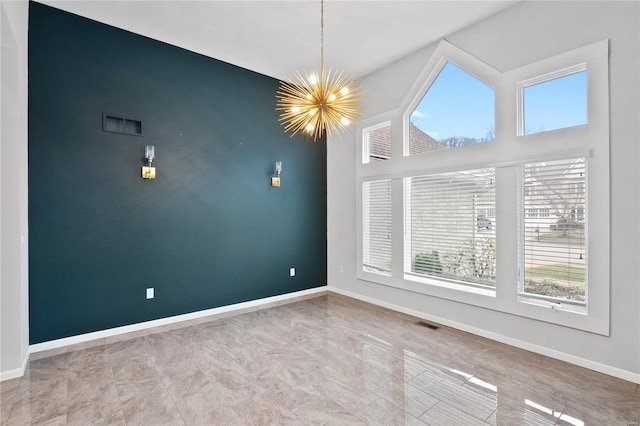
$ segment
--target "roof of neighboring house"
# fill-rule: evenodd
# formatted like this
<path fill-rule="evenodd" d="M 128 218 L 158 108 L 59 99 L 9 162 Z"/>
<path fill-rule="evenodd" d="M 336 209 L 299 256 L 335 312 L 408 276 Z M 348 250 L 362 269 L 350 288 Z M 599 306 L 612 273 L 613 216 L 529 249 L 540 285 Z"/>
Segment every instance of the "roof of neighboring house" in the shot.
<path fill-rule="evenodd" d="M 369 148 L 370 156 L 376 159 L 386 159 L 391 158 L 391 125 L 373 130 L 369 132 Z M 409 132 L 410 154 L 419 154 L 430 151 L 439 150 L 444 148 L 440 143 L 419 129 L 414 124 L 410 123 L 409 128 Z"/>
<path fill-rule="evenodd" d="M 444 146 L 424 132 L 415 126 L 414 124 L 410 123 L 410 135 L 409 139 L 410 143 L 410 154 L 419 154 L 430 151 L 439 150 L 444 148 Z"/>

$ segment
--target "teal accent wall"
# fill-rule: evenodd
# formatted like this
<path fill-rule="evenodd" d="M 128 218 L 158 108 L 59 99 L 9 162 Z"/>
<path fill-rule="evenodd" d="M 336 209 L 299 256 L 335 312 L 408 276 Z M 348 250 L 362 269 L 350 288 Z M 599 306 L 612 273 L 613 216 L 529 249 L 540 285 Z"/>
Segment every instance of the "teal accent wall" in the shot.
<path fill-rule="evenodd" d="M 29 19 L 29 204 L 30 344 L 317 287 L 326 284 L 326 141 L 316 141 L 284 134 L 274 104 L 279 81 L 223 62 L 32 2 Z M 102 131 L 103 112 L 143 120 L 143 137 Z M 156 145 L 157 180 L 143 180 L 140 176 L 145 145 Z M 277 160 L 283 162 L 282 187 L 273 189 L 269 184 Z M 146 287 L 155 287 L 155 299 L 145 300 Z M 289 267 L 296 267 L 296 277 L 289 277 Z"/>

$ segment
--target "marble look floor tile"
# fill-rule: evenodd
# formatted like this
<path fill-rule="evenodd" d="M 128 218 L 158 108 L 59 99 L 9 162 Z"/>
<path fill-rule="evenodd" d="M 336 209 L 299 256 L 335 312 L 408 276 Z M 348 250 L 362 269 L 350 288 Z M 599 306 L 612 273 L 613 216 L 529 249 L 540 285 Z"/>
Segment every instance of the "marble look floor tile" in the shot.
<path fill-rule="evenodd" d="M 443 401 L 455 408 L 461 411 L 483 420 L 489 417 L 497 407 L 497 402 L 496 398 L 481 394 L 463 386 L 458 382 L 442 376 L 438 373 L 426 372 L 408 382 L 409 384 L 441 401 Z"/>
<path fill-rule="evenodd" d="M 559 379 L 563 382 L 571 384 L 574 383 L 579 383 L 579 389 L 584 390 L 609 391 L 627 393 L 633 392 L 636 385 L 630 382 L 612 377 L 607 375 L 558 360 L 546 357 L 540 366 L 540 371 L 544 373 L 548 376 L 555 376 L 557 381 Z"/>
<path fill-rule="evenodd" d="M 305 378 L 294 373 L 282 364 L 276 362 L 269 364 L 267 368 L 259 375 L 255 378 L 255 383 L 263 389 L 270 391 L 279 396 L 281 400 L 285 401 L 285 405 L 290 409 L 294 407 L 287 404 L 286 401 L 290 398 L 293 391 L 310 392 L 314 392 L 315 389 L 310 381 Z"/>
<path fill-rule="evenodd" d="M 459 369 L 466 368 L 466 372 L 470 372 L 475 376 L 482 376 L 481 378 L 486 381 L 495 384 L 499 384 L 502 382 L 518 382 L 525 383 L 534 375 L 540 374 L 541 370 L 541 359 L 539 355 L 531 356 L 528 352 L 519 350 L 512 352 L 503 349 L 499 350 L 492 349 L 482 352 L 478 352 L 478 356 L 471 350 L 462 350 L 456 353 L 453 357 Z"/>
<path fill-rule="evenodd" d="M 66 426 L 66 416 L 62 415 L 57 417 L 42 419 L 44 420 L 37 420 L 28 416 L 21 417 L 17 417 L 13 414 L 12 416 L 7 424 L 9 426 L 25 425 L 36 426 Z"/>
<path fill-rule="evenodd" d="M 300 420 L 301 424 L 326 425 L 360 425 L 364 424 L 363 420 L 353 414 L 333 400 L 324 396 L 315 390 L 295 390 L 287 395 L 289 403 L 288 407 Z"/>
<path fill-rule="evenodd" d="M 68 371 L 69 389 L 74 390 L 84 382 L 91 382 L 101 384 L 108 381 L 113 382 L 114 378 L 108 355 L 104 346 L 100 346 L 92 348 L 68 353 Z"/>
<path fill-rule="evenodd" d="M 129 392 L 128 389 L 123 389 L 118 384 L 118 392 L 125 421 L 127 425 L 183 425 L 184 421 L 174 403 L 171 399 L 167 391 L 161 382 L 147 383 L 143 391 L 133 392 Z"/>
<path fill-rule="evenodd" d="M 21 379 L 19 378 L 15 378 L 13 379 L 7 380 L 0 382 L 0 425 L 5 425 L 10 413 L 11 408 L 15 399 L 19 383 Z"/>
<path fill-rule="evenodd" d="M 486 426 L 485 422 L 460 410 L 457 408 L 441 401 L 420 417 L 420 420 L 431 426 Z M 521 425 L 518 423 L 514 423 L 514 425 Z"/>
<path fill-rule="evenodd" d="M 214 347 L 212 348 L 225 347 L 234 347 L 237 343 L 232 334 L 235 330 L 227 324 L 220 324 L 216 322 L 208 322 L 198 326 L 202 342 L 201 348 Z"/>
<path fill-rule="evenodd" d="M 68 368 L 74 368 L 79 369 L 84 368 L 88 365 L 92 364 L 105 363 L 109 363 L 109 354 L 105 345 L 96 345 L 68 352 L 67 357 Z"/>
<path fill-rule="evenodd" d="M 179 323 L 188 326 L 197 326 L 199 327 L 205 324 L 213 324 L 217 326 L 221 326 L 230 323 L 223 315 L 212 315 L 196 318 L 186 321 Z"/>
<path fill-rule="evenodd" d="M 402 408 L 384 399 L 381 398 L 368 405 L 359 412 L 357 414 L 365 423 L 373 426 L 380 425 L 408 425 L 423 426 L 426 424 L 410 414 Z"/>
<path fill-rule="evenodd" d="M 433 362 L 424 357 L 419 354 L 409 350 L 403 349 L 403 367 L 404 377 L 406 381 L 408 381 L 426 371 L 433 363 Z"/>
<path fill-rule="evenodd" d="M 88 349 L 105 345 L 107 339 L 103 338 L 96 339 L 71 345 L 67 348 L 69 353 Z"/>
<path fill-rule="evenodd" d="M 259 376 L 270 368 L 271 364 L 277 362 L 276 356 L 269 355 L 266 351 L 257 350 L 259 351 L 250 350 L 252 351 L 240 351 L 233 348 L 226 349 L 226 351 L 234 362 L 240 366 L 253 377 L 257 377 Z"/>
<path fill-rule="evenodd" d="M 30 360 L 25 371 L 24 378 L 34 379 L 43 378 L 50 378 L 65 377 L 67 372 L 67 354 L 65 351 L 64 353 L 34 360 Z"/>
<path fill-rule="evenodd" d="M 301 424 L 301 421 L 291 410 L 287 409 L 281 401 L 273 396 L 271 392 L 267 391 L 262 391 L 254 395 L 250 398 L 230 405 L 238 415 L 246 424 L 255 425 L 278 424 Z"/>
<path fill-rule="evenodd" d="M 485 421 L 491 425 L 512 425 L 535 426 L 548 426 L 555 425 L 562 412 L 550 407 L 545 407 L 530 400 L 528 405 L 525 400 L 517 405 L 512 405 L 504 403 L 500 403 L 495 412 Z"/>
<path fill-rule="evenodd" d="M 225 344 L 217 344 L 213 341 L 205 341 L 200 349 L 193 352 L 191 358 L 204 373 L 229 365 L 237 365 L 225 349 Z"/>
<path fill-rule="evenodd" d="M 243 422 L 236 413 L 226 402 L 216 390 L 207 390 L 209 391 L 193 393 L 181 399 L 175 401 L 176 406 L 186 424 L 191 425 L 239 425 Z"/>
<path fill-rule="evenodd" d="M 33 361 L 51 357 L 59 355 L 64 354 L 68 351 L 68 346 L 63 346 L 63 347 L 31 353 L 29 356 L 29 362 Z"/>
<path fill-rule="evenodd" d="M 286 349 L 277 354 L 273 354 L 274 359 L 285 365 L 295 373 L 300 375 L 304 375 L 315 371 L 327 366 L 327 361 L 312 350 L 305 348 L 293 346 Z"/>
<path fill-rule="evenodd" d="M 439 401 L 438 399 L 416 388 L 408 383 L 397 383 L 397 382 L 384 387 L 380 387 L 377 393 L 385 400 L 391 402 L 397 406 L 402 407 L 409 414 L 414 417 L 418 418 Z M 388 389 L 386 392 L 381 389 Z"/>
<path fill-rule="evenodd" d="M 105 344 L 109 344 L 130 340 L 136 339 L 140 336 L 134 331 L 126 333 L 111 336 L 104 338 L 105 342 Z"/>
<path fill-rule="evenodd" d="M 359 411 L 367 405 L 379 398 L 374 383 L 368 380 L 366 376 L 355 378 L 341 378 L 336 376 L 328 367 L 316 370 L 306 376 L 316 389 L 325 396 L 333 400 L 354 414 Z"/>
<path fill-rule="evenodd" d="M 49 422 L 65 424 L 66 418 L 67 381 L 65 376 L 53 375 L 47 376 L 41 375 L 36 378 L 23 377 L 20 381 L 10 413 L 7 422 L 8 425 L 38 424 Z"/>
<path fill-rule="evenodd" d="M 67 425 L 90 425 L 94 426 L 105 425 L 125 425 L 124 418 L 122 413 L 116 388 L 113 382 L 108 382 L 94 388 L 91 384 L 75 391 L 70 390 L 67 405 L 67 415 L 66 417 Z"/>
<path fill-rule="evenodd" d="M 90 368 L 69 371 L 67 381 L 67 394 L 68 402 L 75 398 L 82 396 L 87 396 L 98 395 L 102 392 L 105 385 L 115 386 L 115 383 L 112 372 L 107 363 L 106 365 L 97 365 Z"/>
<path fill-rule="evenodd" d="M 202 348 L 204 337 L 199 327 L 194 325 L 193 325 L 176 328 L 169 328 L 168 334 L 172 336 L 175 340 L 187 353 L 191 353 Z"/>
<path fill-rule="evenodd" d="M 343 351 L 344 352 L 357 356 L 362 356 L 363 348 L 368 337 L 340 325 L 332 325 L 331 330 L 326 339 L 326 344 L 330 345 Z"/>
<path fill-rule="evenodd" d="M 136 335 L 139 337 L 143 337 L 152 335 L 157 334 L 162 334 L 169 330 L 168 327 L 164 326 L 154 326 L 156 327 L 152 327 L 139 330 L 135 331 Z"/>
<path fill-rule="evenodd" d="M 216 389 L 210 377 L 202 372 L 192 360 L 186 360 L 160 366 L 157 369 L 162 380 L 170 395 L 174 401 L 187 397 L 196 393 L 206 393 L 214 391 Z"/>
<path fill-rule="evenodd" d="M 372 365 L 366 362 L 362 352 L 358 353 L 345 351 L 329 341 L 314 352 L 314 356 L 319 357 L 319 359 L 324 361 L 325 366 L 331 370 L 332 374 L 341 377 L 345 377 L 354 378 L 361 377 L 372 368 Z"/>
<path fill-rule="evenodd" d="M 640 400 L 635 393 L 630 393 L 625 400 L 606 400 L 591 398 L 575 399 L 568 403 L 559 419 L 558 423 L 563 425 L 576 424 L 576 420 L 582 422 L 586 425 L 635 425 L 640 424 Z"/>
<path fill-rule="evenodd" d="M 640 386 L 447 327 L 431 330 L 417 325 L 418 319 L 339 295 L 327 294 L 292 303 L 278 303 L 267 309 L 257 307 L 92 341 L 32 356 L 23 378 L 0 383 L 0 426 L 8 424 L 129 425 L 215 424 L 230 425 L 276 423 L 311 424 L 355 424 L 534 425 L 556 424 L 626 426 L 640 420 Z"/>
<path fill-rule="evenodd" d="M 150 358 L 145 356 L 134 358 L 117 362 L 111 362 L 111 366 L 114 379 L 117 384 L 130 383 L 145 382 L 150 380 L 159 381 L 160 378 L 156 369 L 154 361 Z"/>
<path fill-rule="evenodd" d="M 136 337 L 117 341 L 112 343 L 108 343 L 105 347 L 111 363 L 117 363 L 134 359 L 139 359 L 147 356 L 148 348 L 144 337 Z"/>
<path fill-rule="evenodd" d="M 147 354 L 153 361 L 157 365 L 162 365 L 184 360 L 190 358 L 191 354 L 180 343 L 176 337 L 168 332 L 164 333 L 152 334 L 143 337 L 146 344 L 145 350 Z"/>
<path fill-rule="evenodd" d="M 223 356 L 216 357 L 214 352 L 207 351 L 201 353 L 193 359 L 196 364 L 210 379 L 225 400 L 229 403 L 234 403 L 241 400 L 249 399 L 257 393 L 264 390 L 256 384 L 255 378 L 247 373 L 243 368 L 233 361 Z"/>

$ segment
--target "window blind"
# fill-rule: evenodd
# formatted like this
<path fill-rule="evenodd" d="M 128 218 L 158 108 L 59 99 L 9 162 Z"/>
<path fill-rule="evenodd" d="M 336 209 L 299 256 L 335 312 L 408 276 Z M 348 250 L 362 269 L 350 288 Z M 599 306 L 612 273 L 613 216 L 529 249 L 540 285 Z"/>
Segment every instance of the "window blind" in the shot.
<path fill-rule="evenodd" d="M 433 277 L 441 279 L 448 279 L 470 284 L 495 286 L 496 257 L 495 252 L 495 231 L 496 227 L 495 208 L 495 168 L 462 171 L 405 178 L 405 193 L 407 204 L 405 223 L 405 230 L 408 243 L 405 252 L 405 268 L 408 275 Z"/>
<path fill-rule="evenodd" d="M 586 171 L 586 163 L 584 158 L 562 160 L 528 164 L 521 166 L 523 190 L 521 251 L 523 271 L 524 293 L 535 297 L 566 300 L 579 304 L 586 302 Z"/>
<path fill-rule="evenodd" d="M 391 180 L 382 180 L 378 181 L 364 182 L 362 186 L 363 208 L 363 271 L 377 273 L 385 275 L 391 275 L 392 246 L 392 217 Z"/>

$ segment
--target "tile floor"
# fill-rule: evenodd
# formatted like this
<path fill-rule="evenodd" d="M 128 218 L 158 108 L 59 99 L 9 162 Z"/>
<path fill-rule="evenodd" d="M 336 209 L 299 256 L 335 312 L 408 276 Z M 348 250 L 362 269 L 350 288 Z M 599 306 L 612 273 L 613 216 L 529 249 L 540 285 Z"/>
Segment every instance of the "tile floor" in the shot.
<path fill-rule="evenodd" d="M 0 383 L 1 424 L 92 425 L 180 425 L 305 424 L 517 425 L 637 425 L 640 420 L 640 392 L 638 385 L 445 327 L 435 330 L 416 325 L 417 319 L 331 293 L 296 302 L 230 316 L 199 319 L 32 355 L 25 376 Z"/>

